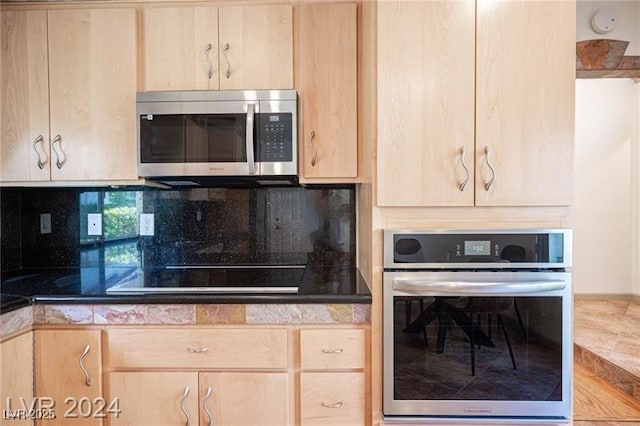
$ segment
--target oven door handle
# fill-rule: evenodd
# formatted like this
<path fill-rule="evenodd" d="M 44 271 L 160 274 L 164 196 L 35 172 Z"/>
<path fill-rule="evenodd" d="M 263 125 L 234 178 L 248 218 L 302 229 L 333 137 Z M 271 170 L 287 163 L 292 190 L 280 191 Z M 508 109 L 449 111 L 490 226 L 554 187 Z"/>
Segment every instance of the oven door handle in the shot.
<path fill-rule="evenodd" d="M 540 293 L 562 290 L 566 288 L 568 282 L 561 280 L 541 280 L 506 282 L 457 281 L 430 280 L 410 279 L 394 279 L 392 283 L 392 290 L 413 295 L 467 295 L 478 296 L 498 294 L 505 294 Z"/>

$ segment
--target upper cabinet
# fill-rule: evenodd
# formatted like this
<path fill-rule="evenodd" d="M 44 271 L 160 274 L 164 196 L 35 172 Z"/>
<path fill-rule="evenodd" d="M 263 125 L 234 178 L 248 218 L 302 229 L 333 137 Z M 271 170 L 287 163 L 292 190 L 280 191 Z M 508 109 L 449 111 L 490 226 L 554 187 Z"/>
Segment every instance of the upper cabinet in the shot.
<path fill-rule="evenodd" d="M 301 182 L 322 182 L 326 178 L 344 181 L 352 180 L 358 176 L 357 149 L 357 10 L 355 4 L 315 4 L 301 2 L 298 7 L 298 44 L 296 62 L 296 87 L 299 97 L 302 120 L 302 131 L 299 138 L 301 149 Z"/>
<path fill-rule="evenodd" d="M 135 145 L 136 39 L 136 14 L 133 8 L 115 9 L 88 9 L 2 12 L 2 134 L 0 142 L 0 182 L 64 180 L 69 181 L 92 180 L 124 180 L 137 179 Z"/>
<path fill-rule="evenodd" d="M 144 81 L 144 90 L 215 90 L 219 89 L 218 78 L 218 7 L 176 7 L 154 8 L 150 7 L 143 10 L 142 30 L 143 38 L 141 55 L 143 59 Z"/>
<path fill-rule="evenodd" d="M 141 89 L 145 91 L 176 90 L 291 89 L 293 85 L 293 26 L 291 5 L 209 7 L 150 7 L 143 10 L 141 51 L 144 73 L 141 77 Z"/>
<path fill-rule="evenodd" d="M 481 0 L 477 4 L 476 121 L 476 204 L 487 206 L 510 205 L 568 205 L 572 203 L 574 144 L 576 4 L 572 1 L 510 1 L 500 2 Z"/>
<path fill-rule="evenodd" d="M 569 205 L 572 201 L 575 52 L 575 2 L 544 2 L 479 0 L 475 2 L 441 1 L 429 2 L 381 2 L 378 6 L 378 143 L 377 154 L 378 206 L 534 206 Z M 543 25 L 546 31 L 533 31 Z"/>
<path fill-rule="evenodd" d="M 378 204 L 392 206 L 427 206 L 450 205 L 473 206 L 474 96 L 475 5 L 472 1 L 407 2 L 380 2 L 378 8 L 378 182 Z"/>
<path fill-rule="evenodd" d="M 51 177 L 50 159 L 48 67 L 47 32 L 47 11 L 8 12 L 3 10 L 0 15 L 1 21 L 0 84 L 1 102 L 0 116 L 1 120 L 0 149 L 0 181 L 48 181 Z"/>

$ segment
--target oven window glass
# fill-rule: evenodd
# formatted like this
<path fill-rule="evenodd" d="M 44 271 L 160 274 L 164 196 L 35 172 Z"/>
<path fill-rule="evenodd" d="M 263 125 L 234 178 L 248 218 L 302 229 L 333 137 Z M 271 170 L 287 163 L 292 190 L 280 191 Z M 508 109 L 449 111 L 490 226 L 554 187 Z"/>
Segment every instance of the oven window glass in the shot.
<path fill-rule="evenodd" d="M 246 114 L 178 114 L 174 115 L 140 115 L 140 129 L 141 163 L 191 163 L 224 162 L 246 162 L 247 158 L 245 141 L 246 133 Z"/>
<path fill-rule="evenodd" d="M 562 297 L 436 297 L 394 296 L 394 365 L 393 392 L 395 400 L 489 400 L 512 401 L 562 401 Z"/>

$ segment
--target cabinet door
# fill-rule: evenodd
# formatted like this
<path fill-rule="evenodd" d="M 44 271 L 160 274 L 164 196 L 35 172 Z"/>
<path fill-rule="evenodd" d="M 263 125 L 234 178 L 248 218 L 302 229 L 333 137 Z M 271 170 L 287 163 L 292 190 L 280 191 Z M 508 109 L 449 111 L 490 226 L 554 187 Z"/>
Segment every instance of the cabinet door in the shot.
<path fill-rule="evenodd" d="M 353 372 L 301 372 L 300 377 L 300 402 L 301 426 L 320 425 L 360 426 L 365 424 L 365 382 L 363 373 Z"/>
<path fill-rule="evenodd" d="M 0 15 L 1 19 L 0 84 L 1 102 L 0 109 L 1 122 L 0 143 L 0 181 L 46 181 L 50 179 L 49 124 L 49 102 L 47 66 L 47 20 L 45 11 L 27 11 L 9 12 L 3 11 Z M 38 166 L 40 160 L 42 167 Z"/>
<path fill-rule="evenodd" d="M 0 366 L 1 370 L 0 379 L 0 405 L 3 411 L 3 418 L 7 420 L 7 424 L 19 426 L 32 424 L 31 420 L 13 420 L 9 421 L 9 411 L 16 414 L 16 410 L 22 408 L 21 397 L 29 407 L 33 399 L 33 333 L 29 332 L 0 343 Z"/>
<path fill-rule="evenodd" d="M 219 39 L 220 89 L 293 89 L 293 72 L 292 5 L 267 5 L 265 6 L 248 6 L 220 7 L 219 12 Z"/>
<path fill-rule="evenodd" d="M 35 334 L 35 388 L 36 396 L 54 398 L 57 418 L 54 420 L 46 419 L 36 424 L 51 425 L 102 425 L 102 419 L 85 410 L 91 408 L 91 404 L 97 398 L 102 396 L 102 363 L 100 331 L 96 330 L 37 330 Z M 80 401 L 81 398 L 87 398 L 91 403 L 82 406 L 82 412 L 89 413 L 87 417 L 80 415 L 80 406 L 73 410 L 73 401 Z M 70 410 L 70 415 L 65 415 L 66 410 Z"/>
<path fill-rule="evenodd" d="M 218 9 L 214 7 L 188 7 L 152 8 L 143 9 L 143 29 L 142 52 L 144 64 L 143 91 L 182 90 L 218 90 Z"/>
<path fill-rule="evenodd" d="M 284 372 L 224 372 L 220 373 L 200 373 L 200 393 L 202 401 L 200 414 L 201 424 L 209 424 L 225 426 L 253 426 L 257 424 L 264 426 L 281 426 L 291 424 L 289 400 L 289 392 L 288 374 Z M 209 413 L 204 410 L 206 406 Z"/>
<path fill-rule="evenodd" d="M 473 206 L 474 88 L 475 15 L 475 2 L 443 1 L 398 2 L 380 2 L 378 6 L 378 93 L 377 204 L 383 206 Z"/>
<path fill-rule="evenodd" d="M 156 425 L 171 426 L 198 425 L 198 374 L 193 372 L 114 372 L 109 375 L 109 387 L 110 391 L 109 400 L 119 398 L 121 412 L 118 417 L 111 416 L 109 424 L 113 426 L 125 425 L 130 426 L 147 426 Z"/>
<path fill-rule="evenodd" d="M 301 102 L 301 108 L 303 117 L 302 150 L 302 164 L 304 178 L 357 178 L 357 21 L 355 4 L 308 4 L 300 3 L 299 8 L 299 32 L 300 36 L 298 73 L 296 83 Z"/>
<path fill-rule="evenodd" d="M 482 206 L 569 205 L 572 198 L 573 173 L 576 12 L 574 1 L 518 1 L 498 2 L 487 0 L 479 0 L 477 18 L 477 69 L 476 204 Z M 487 166 L 486 147 L 489 153 L 488 160 L 494 171 Z M 495 177 L 490 187 L 486 187 L 495 172 Z"/>
<path fill-rule="evenodd" d="M 92 180 L 137 179 L 136 164 L 135 104 L 136 82 L 136 9 L 77 9 L 48 11 L 50 103 L 50 123 L 52 142 L 52 180 Z M 56 167 L 56 154 L 57 150 L 60 167 Z"/>

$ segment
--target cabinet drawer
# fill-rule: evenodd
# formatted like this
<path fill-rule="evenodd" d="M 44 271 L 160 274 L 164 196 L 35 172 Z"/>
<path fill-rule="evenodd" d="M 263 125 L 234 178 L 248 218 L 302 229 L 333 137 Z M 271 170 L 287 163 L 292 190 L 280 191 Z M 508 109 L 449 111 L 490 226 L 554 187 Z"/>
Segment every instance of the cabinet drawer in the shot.
<path fill-rule="evenodd" d="M 301 420 L 302 426 L 315 425 L 335 425 L 348 426 L 364 424 L 364 401 L 365 387 L 364 374 L 355 372 L 303 372 L 300 376 L 301 397 L 300 402 Z"/>
<path fill-rule="evenodd" d="M 343 369 L 364 368 L 365 364 L 365 331 L 361 329 L 335 330 L 318 329 L 313 330 L 301 330 L 300 334 L 301 346 L 301 369 Z"/>
<path fill-rule="evenodd" d="M 285 369 L 287 365 L 287 331 L 282 329 L 251 328 L 253 329 L 182 329 L 178 330 L 160 329 L 147 330 L 139 329 L 112 329 L 108 331 L 108 343 L 109 365 L 113 368 L 230 368 Z"/>

